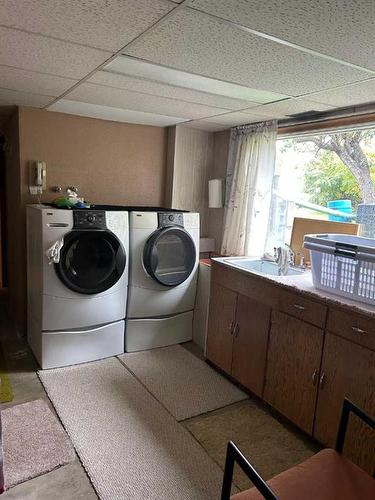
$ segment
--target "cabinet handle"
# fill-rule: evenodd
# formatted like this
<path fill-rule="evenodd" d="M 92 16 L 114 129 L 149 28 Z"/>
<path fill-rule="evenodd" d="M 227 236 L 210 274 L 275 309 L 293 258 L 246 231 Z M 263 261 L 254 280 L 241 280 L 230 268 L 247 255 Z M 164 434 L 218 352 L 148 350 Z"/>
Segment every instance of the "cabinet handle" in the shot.
<path fill-rule="evenodd" d="M 240 327 L 239 329 L 239 324 L 237 323 L 235 327 L 235 337 L 237 338 L 239 335 Z"/>
<path fill-rule="evenodd" d="M 318 370 L 316 369 L 315 369 L 312 375 L 312 381 L 314 386 L 316 385 L 317 381 Z"/>
<path fill-rule="evenodd" d="M 234 331 L 233 329 L 234 325 L 234 321 L 232 320 L 229 325 L 229 331 L 230 335 L 233 335 Z"/>
<path fill-rule="evenodd" d="M 295 304 L 293 305 L 294 307 L 295 308 L 302 311 L 305 310 L 305 306 L 299 304 Z"/>
<path fill-rule="evenodd" d="M 351 327 L 353 331 L 359 334 L 368 334 L 368 332 L 360 328 L 353 326 Z"/>
<path fill-rule="evenodd" d="M 324 388 L 326 376 L 323 372 L 320 378 L 319 385 L 320 389 L 323 389 Z"/>

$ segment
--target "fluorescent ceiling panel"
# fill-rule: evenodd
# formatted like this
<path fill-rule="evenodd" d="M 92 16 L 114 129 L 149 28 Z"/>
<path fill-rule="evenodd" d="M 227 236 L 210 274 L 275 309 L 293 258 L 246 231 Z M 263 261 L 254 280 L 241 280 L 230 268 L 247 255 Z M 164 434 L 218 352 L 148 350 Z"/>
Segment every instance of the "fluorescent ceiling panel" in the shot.
<path fill-rule="evenodd" d="M 173 3 L 163 0 L 101 0 L 78 1 L 74 0 L 2 0 L 0 4 L 0 14 L 1 24 L 7 26 L 62 39 L 68 41 L 102 49 L 112 52 L 116 52 L 139 35 L 175 7 Z"/>
<path fill-rule="evenodd" d="M 95 104 L 126 109 L 131 110 L 183 118 L 188 119 L 195 119 L 214 115 L 228 111 L 227 109 L 216 108 L 198 104 L 191 103 L 149 95 L 127 90 L 119 89 L 87 83 L 83 83 L 67 95 L 68 100 L 75 100 Z"/>
<path fill-rule="evenodd" d="M 229 82 L 206 77 L 151 63 L 130 57 L 120 56 L 108 64 L 105 69 L 126 75 L 145 79 L 157 82 L 194 90 L 247 101 L 259 103 L 265 103 L 285 98 L 286 96 L 281 94 L 255 89 Z"/>
<path fill-rule="evenodd" d="M 368 78 L 368 72 L 359 70 L 312 55 L 249 33 L 220 20 L 183 7 L 169 16 L 138 40 L 134 41 L 125 51 L 127 55 L 192 73 L 244 86 L 292 96 L 296 96 L 354 82 Z"/>
<path fill-rule="evenodd" d="M 375 16 L 375 0 L 323 0 L 288 0 L 287 2 L 278 0 L 188 0 L 187 5 L 261 32 L 347 62 L 375 70 L 374 48 L 375 44 L 374 20 Z"/>
<path fill-rule="evenodd" d="M 98 71 L 86 82 L 94 83 L 120 89 L 135 91 L 146 94 L 200 104 L 233 110 L 238 110 L 252 106 L 256 106 L 260 103 L 251 102 L 194 90 L 188 89 L 167 84 L 139 78 L 134 78 L 127 75 L 105 71 Z"/>
<path fill-rule="evenodd" d="M 139 124 L 166 127 L 185 121 L 180 118 L 136 111 L 121 109 L 113 107 L 92 104 L 62 99 L 49 107 L 48 110 L 58 112 L 94 118 L 120 122 Z"/>

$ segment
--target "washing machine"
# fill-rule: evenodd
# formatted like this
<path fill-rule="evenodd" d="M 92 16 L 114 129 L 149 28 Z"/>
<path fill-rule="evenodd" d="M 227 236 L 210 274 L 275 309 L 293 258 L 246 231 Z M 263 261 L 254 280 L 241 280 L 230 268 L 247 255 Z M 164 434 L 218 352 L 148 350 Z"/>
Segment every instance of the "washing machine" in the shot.
<path fill-rule="evenodd" d="M 175 344 L 192 340 L 192 331 L 193 313 L 195 301 L 199 254 L 199 214 L 166 209 L 160 210 L 151 209 L 139 211 L 129 211 L 130 255 L 129 286 L 125 341 L 125 351 L 131 352 Z"/>
<path fill-rule="evenodd" d="M 28 205 L 27 210 L 27 261 L 28 317 L 28 341 L 39 363 L 43 369 L 80 363 L 124 353 L 124 333 L 127 297 L 128 275 L 129 235 L 128 212 L 114 207 L 96 206 L 94 210 L 86 209 L 68 210 L 54 208 L 44 205 Z"/>

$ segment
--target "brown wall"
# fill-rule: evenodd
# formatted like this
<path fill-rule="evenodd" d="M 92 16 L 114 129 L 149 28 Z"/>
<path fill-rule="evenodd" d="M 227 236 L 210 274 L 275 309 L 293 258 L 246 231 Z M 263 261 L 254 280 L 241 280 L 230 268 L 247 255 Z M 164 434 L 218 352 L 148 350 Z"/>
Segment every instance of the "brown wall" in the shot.
<path fill-rule="evenodd" d="M 79 187 L 79 194 L 89 201 L 99 203 L 151 205 L 161 205 L 164 201 L 165 172 L 167 133 L 165 128 L 120 123 L 56 113 L 30 108 L 20 108 L 20 148 L 22 180 L 22 197 L 29 202 L 34 200 L 28 194 L 28 161 L 33 160 L 44 160 L 47 164 L 47 186 L 59 185 L 65 188 L 72 185 Z M 47 187 L 47 193 L 43 193 L 42 200 L 49 201 L 56 197 L 55 193 L 50 192 Z"/>
<path fill-rule="evenodd" d="M 119 123 L 51 112 L 37 109 L 20 107 L 19 112 L 19 158 L 16 143 L 11 157 L 8 162 L 8 197 L 17 209 L 8 210 L 9 228 L 20 228 L 9 235 L 9 246 L 17 248 L 17 259 L 12 258 L 9 267 L 10 306 L 18 320 L 18 330 L 24 330 L 26 314 L 25 204 L 37 202 L 36 198 L 28 194 L 29 168 L 29 161 L 42 160 L 47 163 L 47 190 L 42 196 L 42 201 L 52 201 L 57 195 L 49 189 L 56 185 L 62 186 L 64 192 L 67 186 L 78 186 L 80 195 L 90 202 L 109 204 L 162 205 L 164 201 L 166 166 L 167 132 L 165 128 Z M 11 129 L 17 134 L 16 122 Z"/>

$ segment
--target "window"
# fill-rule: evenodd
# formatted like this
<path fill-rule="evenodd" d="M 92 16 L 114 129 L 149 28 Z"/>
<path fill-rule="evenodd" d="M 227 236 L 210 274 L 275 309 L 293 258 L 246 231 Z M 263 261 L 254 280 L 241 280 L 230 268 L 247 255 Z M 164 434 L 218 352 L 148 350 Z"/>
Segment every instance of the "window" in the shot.
<path fill-rule="evenodd" d="M 357 211 L 360 204 L 371 204 L 375 202 L 375 128 L 327 132 L 321 134 L 279 138 L 277 142 L 276 162 L 266 250 L 272 253 L 273 248 L 289 242 L 294 218 L 301 217 L 346 222 L 355 221 L 361 210 Z M 333 212 L 329 210 L 338 210 L 339 214 Z"/>

